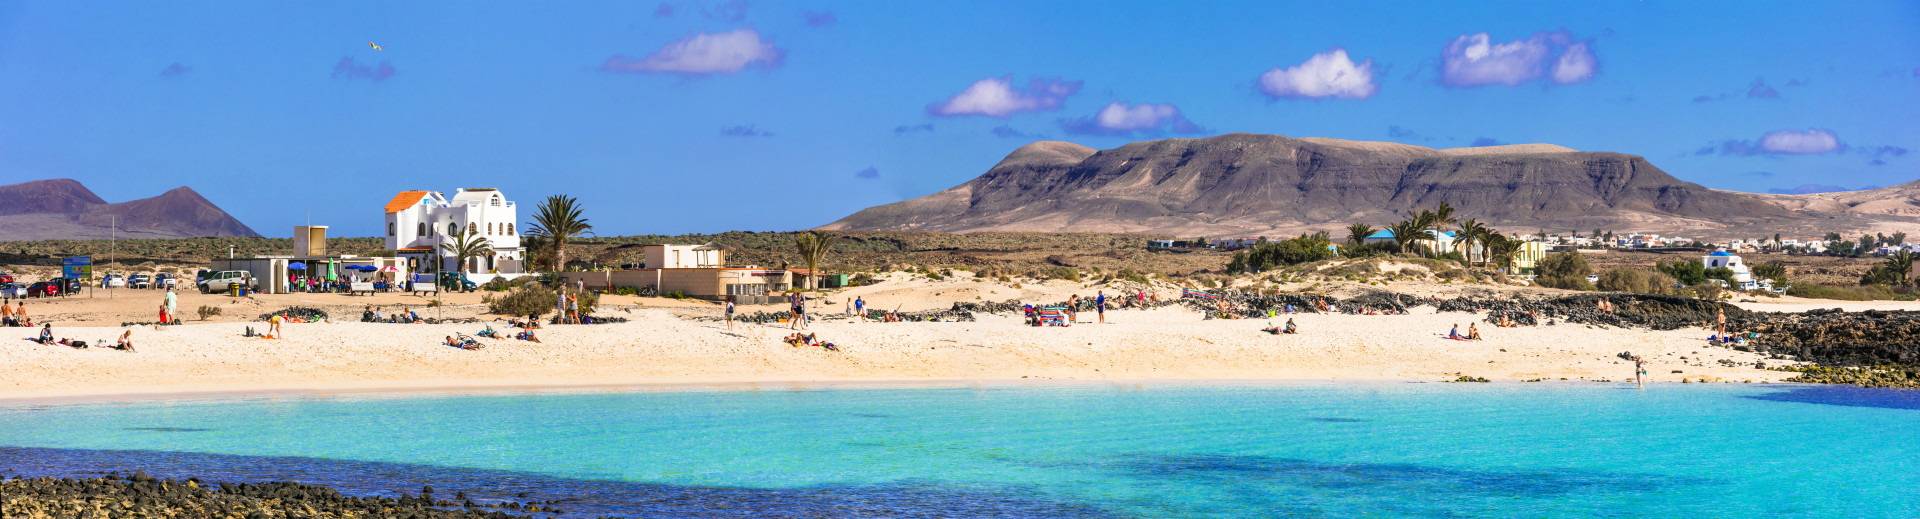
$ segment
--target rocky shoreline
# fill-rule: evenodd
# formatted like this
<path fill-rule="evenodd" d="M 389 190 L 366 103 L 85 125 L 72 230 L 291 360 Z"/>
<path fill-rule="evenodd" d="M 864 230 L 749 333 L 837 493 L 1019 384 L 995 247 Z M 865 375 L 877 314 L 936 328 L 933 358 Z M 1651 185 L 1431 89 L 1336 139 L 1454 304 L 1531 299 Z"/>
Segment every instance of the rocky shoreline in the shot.
<path fill-rule="evenodd" d="M 0 517 L 29 519 L 142 517 L 147 518 L 204 518 L 229 519 L 314 518 L 479 519 L 519 519 L 564 514 L 564 510 L 543 502 L 511 502 L 477 503 L 458 493 L 452 496 L 435 496 L 432 487 L 422 487 L 420 495 L 402 494 L 400 498 L 348 496 L 328 487 L 287 482 L 251 483 L 211 483 L 192 478 L 184 480 L 158 479 L 141 472 L 126 476 L 111 474 L 101 477 L 79 478 L 17 478 L 0 481 Z"/>

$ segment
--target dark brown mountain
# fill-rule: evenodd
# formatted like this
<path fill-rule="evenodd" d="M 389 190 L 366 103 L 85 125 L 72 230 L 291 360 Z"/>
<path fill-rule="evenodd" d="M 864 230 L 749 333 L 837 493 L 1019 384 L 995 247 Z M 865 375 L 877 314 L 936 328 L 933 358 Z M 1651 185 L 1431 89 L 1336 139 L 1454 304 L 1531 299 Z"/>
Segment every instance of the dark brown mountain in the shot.
<path fill-rule="evenodd" d="M 189 188 L 179 187 L 156 197 L 109 204 L 73 179 L 55 179 L 0 186 L 0 224 L 0 241 L 58 239 L 100 239 L 116 234 L 121 238 L 253 237 L 258 234 Z"/>
<path fill-rule="evenodd" d="M 1582 152 L 1554 145 L 1535 144 L 1438 150 L 1404 144 L 1230 133 L 1210 138 L 1145 141 L 1099 151 L 1072 143 L 1045 141 L 1023 146 L 977 179 L 931 195 L 863 210 L 821 228 L 854 230 L 1135 232 L 1179 236 L 1285 236 L 1313 230 L 1336 230 L 1356 221 L 1382 227 L 1407 210 L 1451 203 L 1460 219 L 1476 219 L 1510 231 L 1595 229 L 1686 234 L 1702 238 L 1763 228 L 1784 232 L 1865 228 L 1887 219 L 1844 210 L 1848 201 L 1874 193 L 1803 195 L 1822 199 L 1798 201 L 1799 196 L 1753 194 L 1712 189 L 1676 179 L 1639 156 L 1602 152 Z"/>

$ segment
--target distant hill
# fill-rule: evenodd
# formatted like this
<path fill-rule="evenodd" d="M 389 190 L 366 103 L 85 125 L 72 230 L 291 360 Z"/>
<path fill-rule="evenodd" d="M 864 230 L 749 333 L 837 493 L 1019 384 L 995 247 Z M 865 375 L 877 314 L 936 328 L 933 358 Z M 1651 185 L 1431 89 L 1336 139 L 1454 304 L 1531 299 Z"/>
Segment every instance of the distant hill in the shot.
<path fill-rule="evenodd" d="M 116 226 L 120 238 L 255 237 L 261 236 L 188 187 L 179 187 L 155 197 L 109 204 L 75 180 L 55 179 L 0 186 L 0 241 L 59 239 L 90 239 L 109 238 Z"/>
<path fill-rule="evenodd" d="M 1716 190 L 1676 179 L 1639 156 L 1604 152 L 1584 152 L 1545 143 L 1438 150 L 1405 144 L 1233 133 L 1209 138 L 1144 141 L 1104 151 L 1059 141 L 1041 141 L 1019 148 L 978 178 L 932 195 L 862 210 L 821 228 L 851 230 L 1132 232 L 1179 236 L 1285 236 L 1313 230 L 1336 230 L 1356 221 L 1382 227 L 1408 209 L 1451 203 L 1461 219 L 1475 218 L 1504 230 L 1526 232 L 1541 228 L 1556 232 L 1607 230 L 1681 233 L 1694 237 L 1730 236 L 1763 227 L 1770 232 L 1819 232 L 1865 228 L 1892 222 L 1913 224 L 1906 212 L 1920 196 L 1920 190 L 1906 185 L 1898 203 L 1874 198 L 1894 189 L 1813 195 L 1767 195 Z M 1872 211 L 1855 211 L 1856 199 L 1874 200 Z"/>

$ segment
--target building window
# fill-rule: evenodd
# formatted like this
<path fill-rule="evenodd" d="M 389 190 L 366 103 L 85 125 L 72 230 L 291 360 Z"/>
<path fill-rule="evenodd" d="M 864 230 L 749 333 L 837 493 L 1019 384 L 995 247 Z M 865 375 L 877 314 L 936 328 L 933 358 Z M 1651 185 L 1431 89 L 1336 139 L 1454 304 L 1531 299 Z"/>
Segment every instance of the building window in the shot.
<path fill-rule="evenodd" d="M 428 234 L 428 225 L 424 222 L 418 223 L 417 235 L 424 236 Z"/>
<path fill-rule="evenodd" d="M 447 236 L 453 236 L 459 234 L 458 229 L 457 223 L 449 223 L 447 229 Z"/>
<path fill-rule="evenodd" d="M 496 195 L 497 196 L 491 197 L 491 205 L 496 207 L 501 206 L 502 198 Z"/>
<path fill-rule="evenodd" d="M 468 232 L 471 234 L 478 234 L 478 229 L 477 224 L 473 223 L 469 223 L 468 228 Z"/>
<path fill-rule="evenodd" d="M 515 235 L 515 224 L 511 223 L 507 223 L 507 228 L 506 235 Z"/>
<path fill-rule="evenodd" d="M 387 229 L 389 236 L 396 236 L 396 228 L 397 224 L 393 222 L 389 222 Z"/>
<path fill-rule="evenodd" d="M 489 226 L 487 228 L 487 235 L 494 235 L 495 224 L 489 222 Z"/>

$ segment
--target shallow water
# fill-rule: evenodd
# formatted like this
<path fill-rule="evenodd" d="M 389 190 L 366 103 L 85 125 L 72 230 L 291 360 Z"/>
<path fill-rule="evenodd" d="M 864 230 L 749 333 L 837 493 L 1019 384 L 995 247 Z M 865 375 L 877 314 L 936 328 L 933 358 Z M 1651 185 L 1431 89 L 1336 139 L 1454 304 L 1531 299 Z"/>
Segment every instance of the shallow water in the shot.
<path fill-rule="evenodd" d="M 430 483 L 443 499 L 460 489 L 480 500 L 562 500 L 569 513 L 669 517 L 695 515 L 929 517 L 1588 517 L 1592 516 L 1911 517 L 1920 503 L 1920 392 L 1821 386 L 1657 385 L 1642 391 L 1611 384 L 1151 383 L 945 387 L 762 386 L 749 390 L 391 394 L 0 407 L 0 466 L 29 474 L 68 474 L 115 470 L 218 480 L 298 480 L 365 494 L 413 492 Z"/>

